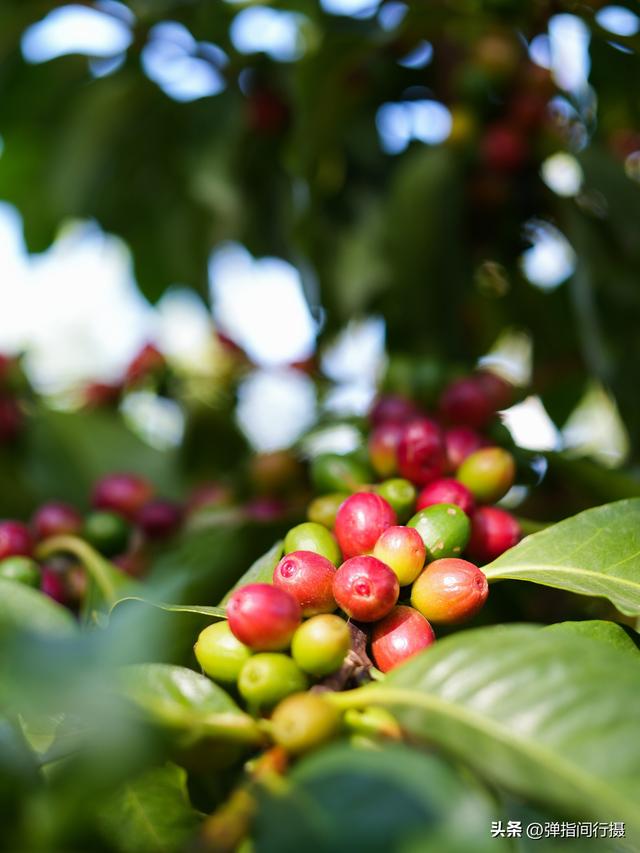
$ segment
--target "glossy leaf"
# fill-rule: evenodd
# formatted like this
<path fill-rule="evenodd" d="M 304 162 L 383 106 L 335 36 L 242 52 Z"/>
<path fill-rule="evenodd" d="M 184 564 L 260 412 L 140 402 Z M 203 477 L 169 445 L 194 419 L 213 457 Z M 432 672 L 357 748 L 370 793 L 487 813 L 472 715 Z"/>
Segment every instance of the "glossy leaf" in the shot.
<path fill-rule="evenodd" d="M 621 625 L 605 620 L 585 620 L 558 623 L 548 626 L 543 630 L 558 635 L 564 635 L 568 633 L 575 635 L 582 635 L 606 644 L 621 651 L 625 651 L 638 656 L 640 651 L 629 635 Z M 640 656 L 637 661 L 640 665 Z"/>
<path fill-rule="evenodd" d="M 255 743 L 260 741 L 260 732 L 254 720 L 240 709 L 224 690 L 205 677 L 188 668 L 157 663 L 129 665 L 121 670 L 120 685 L 122 695 L 131 702 L 149 721 L 186 734 L 191 739 L 196 740 L 200 737 L 218 737 L 243 743 Z"/>
<path fill-rule="evenodd" d="M 194 834 L 199 824 L 199 815 L 191 805 L 188 796 L 186 770 L 173 764 L 169 763 L 163 766 L 152 769 L 126 784 L 110 800 L 102 811 L 100 820 L 103 830 L 115 848 L 123 853 L 138 853 L 143 850 L 152 853 L 167 853 L 180 849 Z"/>
<path fill-rule="evenodd" d="M 483 569 L 489 580 L 514 579 L 524 580 L 581 594 L 608 598 L 621 612 L 630 615 L 640 615 L 640 498 L 624 500 L 590 509 L 525 538 L 522 542 L 499 557 Z"/>
<path fill-rule="evenodd" d="M 365 850 L 375 853 L 393 850 L 419 850 L 425 853 L 463 853 L 471 849 L 481 852 L 509 850 L 506 839 L 491 840 L 489 829 L 495 814 L 495 805 L 473 780 L 463 776 L 441 758 L 401 745 L 388 746 L 377 750 L 365 750 L 342 744 L 314 753 L 295 767 L 288 778 L 290 785 L 284 795 L 265 797 L 257 817 L 254 840 L 257 853 L 277 853 L 302 847 L 318 853 Z"/>
<path fill-rule="evenodd" d="M 640 667 L 634 656 L 594 639 L 567 631 L 563 634 L 532 626 L 511 625 L 472 630 L 444 639 L 388 675 L 383 683 L 331 697 L 342 708 L 379 703 L 391 709 L 411 736 L 442 747 L 475 769 L 481 776 L 528 799 L 541 802 L 564 813 L 627 821 L 627 835 L 640 834 L 637 804 L 640 793 Z"/>
<path fill-rule="evenodd" d="M 76 623 L 69 611 L 39 591 L 20 583 L 0 578 L 0 633 L 5 630 L 17 629 L 23 631 L 31 631 L 59 636 L 72 636 L 76 630 Z"/>
<path fill-rule="evenodd" d="M 191 605 L 176 605 L 163 602 L 157 602 L 141 596 L 127 596 L 120 599 L 114 604 L 114 608 L 122 604 L 129 602 L 136 602 L 156 608 L 171 613 L 184 613 L 195 614 L 210 617 L 213 619 L 226 619 L 226 612 L 223 607 L 218 607 Z"/>

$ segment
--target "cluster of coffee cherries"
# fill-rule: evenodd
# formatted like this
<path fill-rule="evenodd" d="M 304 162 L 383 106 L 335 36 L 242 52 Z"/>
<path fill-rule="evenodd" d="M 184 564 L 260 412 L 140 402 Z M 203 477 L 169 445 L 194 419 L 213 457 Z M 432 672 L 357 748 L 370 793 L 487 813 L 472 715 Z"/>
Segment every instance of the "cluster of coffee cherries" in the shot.
<path fill-rule="evenodd" d="M 95 485 L 91 498 L 91 510 L 84 514 L 69 503 L 58 501 L 45 502 L 36 511 L 28 523 L 16 520 L 0 520 L 0 577 L 37 587 L 58 602 L 71 606 L 78 604 L 84 596 L 86 577 L 84 570 L 69 556 L 52 557 L 40 562 L 35 559 L 40 542 L 55 536 L 80 536 L 102 554 L 112 559 L 124 571 L 132 575 L 142 574 L 146 568 L 146 548 L 154 542 L 163 541 L 177 532 L 182 524 L 183 510 L 178 504 L 156 496 L 154 487 L 146 478 L 130 473 L 114 473 L 101 478 Z"/>
<path fill-rule="evenodd" d="M 413 403 L 398 397 L 382 397 L 371 412 L 372 429 L 368 445 L 371 466 L 384 481 L 354 486 L 351 494 L 330 491 L 315 498 L 308 507 L 308 520 L 291 529 L 284 540 L 284 555 L 276 566 L 270 583 L 250 583 L 235 590 L 227 602 L 227 620 L 204 628 L 194 648 L 201 669 L 214 680 L 235 686 L 249 708 L 261 713 L 313 685 L 331 685 L 352 651 L 353 626 L 364 636 L 376 670 L 386 673 L 435 642 L 434 625 L 456 625 L 473 617 L 488 599 L 488 581 L 478 564 L 491 560 L 518 542 L 521 534 L 517 520 L 508 512 L 491 504 L 504 496 L 514 483 L 516 466 L 511 452 L 491 444 L 481 431 L 511 396 L 511 387 L 497 376 L 480 372 L 450 384 L 440 399 L 437 420 L 419 411 Z M 345 482 L 348 466 L 343 459 L 343 468 L 332 472 Z"/>

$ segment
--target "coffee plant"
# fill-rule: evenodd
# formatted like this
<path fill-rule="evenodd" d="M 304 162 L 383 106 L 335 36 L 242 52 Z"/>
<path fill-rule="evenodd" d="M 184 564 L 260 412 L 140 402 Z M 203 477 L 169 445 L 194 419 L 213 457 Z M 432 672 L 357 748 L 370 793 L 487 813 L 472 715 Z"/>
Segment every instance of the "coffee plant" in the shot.
<path fill-rule="evenodd" d="M 32 266 L 73 220 L 91 220 L 127 245 L 133 274 L 149 310 L 179 283 L 212 312 L 206 359 L 187 369 L 157 341 L 147 340 L 112 379 L 92 377 L 54 394 L 38 383 L 31 351 L 0 341 L 0 851 L 11 853 L 326 853 L 351 852 L 640 851 L 640 499 L 638 375 L 640 108 L 637 93 L 640 18 L 635 4 L 608 5 L 602 0 L 514 0 L 191 2 L 7 2 L 0 8 L 0 201 L 20 215 Z M 308 357 L 279 366 L 314 390 L 315 417 L 288 446 L 257 453 L 238 413 L 244 384 L 264 365 L 216 312 L 215 259 L 229 244 L 242 246 L 254 267 L 287 263 L 297 274 L 316 336 Z M 346 351 L 347 374 L 334 370 L 338 345 L 372 315 L 385 327 L 384 356 L 367 377 L 359 341 Z M 141 395 L 178 413 L 183 430 L 176 440 L 160 447 L 149 415 L 131 417 L 131 402 Z M 532 424 L 542 409 L 557 439 L 524 441 L 512 420 L 518 411 Z M 9 316 L 18 291 L 0 256 L 0 290 Z M 90 41 L 95 25 L 118 35 L 109 50 Z M 73 14 L 86 28 L 87 43 L 74 41 Z M 338 405 L 349 382 L 359 405 Z M 277 424 L 294 413 L 274 406 L 268 417 Z"/>

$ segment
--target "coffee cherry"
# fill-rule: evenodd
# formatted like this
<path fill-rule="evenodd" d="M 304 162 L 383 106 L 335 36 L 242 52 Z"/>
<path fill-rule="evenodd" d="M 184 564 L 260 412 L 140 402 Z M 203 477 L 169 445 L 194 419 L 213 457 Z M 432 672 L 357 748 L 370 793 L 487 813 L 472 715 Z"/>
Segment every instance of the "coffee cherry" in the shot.
<path fill-rule="evenodd" d="M 106 476 L 99 480 L 94 489 L 92 499 L 93 508 L 113 511 L 131 520 L 135 520 L 137 513 L 153 496 L 153 486 L 145 479 L 133 474 L 119 473 Z"/>
<path fill-rule="evenodd" d="M 480 434 L 470 427 L 462 425 L 449 428 L 445 432 L 445 439 L 447 462 L 447 471 L 456 472 L 464 460 L 472 453 L 484 446 L 487 446 L 488 443 Z"/>
<path fill-rule="evenodd" d="M 244 506 L 244 511 L 248 519 L 260 523 L 268 524 L 280 521 L 286 512 L 286 505 L 280 498 L 269 496 L 259 496 L 247 502 Z"/>
<path fill-rule="evenodd" d="M 444 470 L 446 460 L 444 440 L 443 435 L 438 425 L 431 419 L 424 417 L 412 420 L 405 425 L 398 447 L 398 467 L 401 475 L 415 484 L 422 486 L 441 476 Z"/>
<path fill-rule="evenodd" d="M 413 514 L 415 506 L 416 494 L 416 490 L 412 483 L 408 480 L 400 478 L 393 478 L 376 485 L 375 490 L 392 508 L 396 514 L 399 521 L 404 522 Z"/>
<path fill-rule="evenodd" d="M 82 405 L 91 409 L 97 409 L 111 407 L 115 407 L 119 402 L 123 392 L 123 386 L 119 383 L 114 384 L 99 382 L 89 382 L 82 390 Z"/>
<path fill-rule="evenodd" d="M 340 617 L 334 614 L 324 614 L 315 616 L 304 622 L 296 631 L 291 642 L 291 653 L 294 660 L 303 671 L 317 677 L 326 676 L 338 670 L 342 665 L 351 645 L 351 636 L 348 624 Z"/>
<path fill-rule="evenodd" d="M 175 534 L 181 526 L 182 518 L 182 511 L 179 505 L 171 501 L 162 499 L 155 499 L 146 503 L 138 512 L 135 519 L 147 539 L 154 540 L 160 540 L 165 539 Z"/>
<path fill-rule="evenodd" d="M 420 510 L 432 505 L 444 503 L 457 505 L 469 516 L 474 508 L 474 496 L 468 488 L 457 480 L 450 478 L 443 478 L 432 482 L 419 493 L 416 504 L 416 509 Z"/>
<path fill-rule="evenodd" d="M 309 505 L 307 509 L 307 517 L 310 522 L 322 525 L 331 531 L 334 527 L 337 513 L 340 506 L 349 495 L 343 492 L 336 492 L 316 497 Z"/>
<path fill-rule="evenodd" d="M 24 421 L 24 416 L 19 404 L 15 398 L 11 396 L 5 396 L 4 394 L 0 396 L 0 444 L 7 444 L 15 440 L 20 434 L 22 430 Z"/>
<path fill-rule="evenodd" d="M 229 626 L 236 638 L 253 650 L 264 651 L 274 651 L 286 648 L 301 620 L 301 611 L 296 599 L 287 591 L 268 584 L 258 583 L 244 586 L 236 590 L 231 596 L 227 605 L 227 614 Z"/>
<path fill-rule="evenodd" d="M 494 413 L 493 407 L 479 382 L 473 377 L 465 377 L 450 384 L 445 390 L 440 398 L 439 409 L 441 417 L 450 424 L 462 424 L 477 428 L 485 426 L 491 419 Z"/>
<path fill-rule="evenodd" d="M 352 456 L 333 454 L 323 454 L 314 458 L 311 463 L 310 473 L 312 482 L 315 489 L 320 495 L 333 492 L 354 492 L 361 486 L 370 482 L 372 478 L 371 473 L 367 466 Z"/>
<path fill-rule="evenodd" d="M 374 429 L 370 436 L 368 444 L 369 456 L 374 471 L 381 477 L 389 477 L 397 472 L 397 451 L 403 431 L 402 423 L 387 422 L 381 424 Z"/>
<path fill-rule="evenodd" d="M 341 724 L 340 712 L 322 696 L 312 693 L 298 693 L 285 698 L 275 709 L 271 717 L 271 731 L 274 741 L 290 754 L 297 755 L 316 748 L 333 739 L 339 732 Z"/>
<path fill-rule="evenodd" d="M 115 512 L 101 511 L 95 511 L 86 516 L 82 532 L 83 537 L 97 550 L 103 554 L 110 557 L 125 551 L 129 542 L 130 534 L 130 527 L 126 520 Z"/>
<path fill-rule="evenodd" d="M 411 604 L 429 620 L 435 623 L 453 624 L 467 620 L 476 614 L 484 604 L 488 595 L 488 584 L 484 573 L 474 564 L 462 559 L 450 558 L 437 560 L 429 564 L 415 582 L 411 594 Z"/>
<path fill-rule="evenodd" d="M 370 556 L 358 556 L 347 560 L 337 571 L 334 577 L 333 588 L 334 597 L 340 608 L 350 617 L 358 621 L 371 622 L 381 619 L 392 609 L 398 599 L 399 591 L 398 579 L 392 570 L 378 559 Z"/>
<path fill-rule="evenodd" d="M 63 578 L 59 572 L 45 565 L 42 567 L 40 585 L 41 592 L 59 603 L 65 605 L 69 602 L 69 595 Z"/>
<path fill-rule="evenodd" d="M 421 536 L 426 548 L 428 562 L 443 557 L 452 557 L 461 554 L 469 541 L 470 531 L 470 521 L 468 516 L 457 506 L 453 504 L 437 504 L 421 510 L 408 522 L 408 526 L 415 527 Z"/>
<path fill-rule="evenodd" d="M 335 532 L 340 548 L 345 559 L 355 556 L 371 552 L 383 531 L 396 523 L 396 516 L 390 505 L 378 495 L 370 492 L 363 492 L 351 496 L 341 505 L 336 517 Z"/>
<path fill-rule="evenodd" d="M 457 479 L 470 490 L 477 501 L 483 503 L 492 503 L 504 496 L 513 484 L 515 477 L 515 462 L 512 454 L 502 448 L 496 447 L 490 447 L 481 449 L 473 453 L 463 462 L 456 475 Z"/>
<path fill-rule="evenodd" d="M 372 650 L 374 661 L 378 669 L 385 673 L 391 670 L 433 643 L 436 639 L 432 627 L 424 616 L 412 607 L 404 606 L 396 606 L 386 617 L 374 626 L 372 634 Z"/>
<path fill-rule="evenodd" d="M 471 558 L 482 564 L 490 562 L 515 545 L 521 538 L 521 529 L 516 519 L 508 512 L 497 507 L 479 507 L 472 516 L 471 529 L 471 535 L 468 547 L 468 553 Z"/>
<path fill-rule="evenodd" d="M 475 379 L 492 405 L 492 408 L 496 411 L 506 408 L 511 404 L 513 396 L 513 385 L 502 377 L 491 371 L 486 370 L 475 373 Z"/>
<path fill-rule="evenodd" d="M 11 556 L 0 560 L 0 578 L 21 583 L 28 586 L 39 587 L 41 579 L 41 572 L 38 563 L 29 557 L 23 556 Z"/>
<path fill-rule="evenodd" d="M 137 383 L 151 375 L 159 375 L 163 373 L 166 368 L 166 362 L 164 356 L 156 346 L 148 342 L 139 350 L 130 363 L 126 370 L 125 379 L 128 384 L 133 384 Z"/>
<path fill-rule="evenodd" d="M 291 594 L 297 602 L 304 616 L 312 616 L 316 614 L 332 612 L 336 607 L 332 589 L 333 578 L 336 570 L 335 565 L 322 555 L 311 551 L 299 550 L 287 554 L 279 562 L 274 570 L 273 579 L 274 586 L 284 590 Z"/>
<path fill-rule="evenodd" d="M 30 531 L 26 525 L 17 521 L 7 520 L 0 522 L 0 559 L 10 556 L 31 556 L 33 549 L 33 542 Z"/>
<path fill-rule="evenodd" d="M 241 669 L 251 655 L 250 649 L 239 641 L 234 635 L 225 621 L 221 621 L 210 625 L 201 631 L 194 646 L 194 652 L 197 660 L 204 673 L 214 680 L 225 683 L 235 683 L 238 679 Z"/>
<path fill-rule="evenodd" d="M 242 667 L 238 680 L 238 689 L 242 697 L 252 706 L 270 708 L 291 694 L 306 690 L 308 683 L 307 678 L 292 658 L 285 654 L 279 653 L 261 653 L 251 656 Z"/>
<path fill-rule="evenodd" d="M 228 506 L 233 503 L 233 492 L 229 486 L 215 481 L 201 484 L 193 489 L 187 502 L 186 508 L 186 512 L 190 515 L 204 509 L 211 509 L 215 507 Z"/>
<path fill-rule="evenodd" d="M 61 502 L 50 502 L 41 505 L 34 515 L 31 522 L 36 538 L 40 540 L 56 535 L 74 535 L 79 533 L 83 524 L 82 516 L 75 508 L 68 504 Z"/>
<path fill-rule="evenodd" d="M 419 413 L 414 403 L 406 398 L 399 395 L 393 395 L 387 394 L 379 397 L 375 402 L 370 412 L 369 416 L 372 424 L 375 426 L 385 423 L 394 423 L 399 424 L 404 423 L 416 417 Z"/>
<path fill-rule="evenodd" d="M 528 155 L 528 148 L 526 140 L 518 128 L 507 123 L 497 122 L 486 129 L 485 134 L 480 143 L 480 155 L 483 162 L 488 168 L 497 172 L 510 173 L 517 171 L 524 165 Z"/>
<path fill-rule="evenodd" d="M 124 553 L 120 553 L 111 558 L 112 562 L 120 568 L 125 573 L 133 577 L 142 577 L 147 573 L 150 564 L 149 555 L 143 546 L 135 545 L 132 548 Z"/>
<path fill-rule="evenodd" d="M 389 566 L 396 575 L 401 586 L 412 583 L 422 570 L 426 557 L 426 549 L 419 532 L 413 528 L 401 526 L 391 526 L 381 535 L 374 548 L 373 556 Z"/>
<path fill-rule="evenodd" d="M 284 541 L 285 555 L 295 551 L 303 551 L 312 552 L 321 555 L 336 566 L 341 560 L 340 551 L 336 539 L 323 525 L 313 522 L 304 522 L 289 530 Z"/>

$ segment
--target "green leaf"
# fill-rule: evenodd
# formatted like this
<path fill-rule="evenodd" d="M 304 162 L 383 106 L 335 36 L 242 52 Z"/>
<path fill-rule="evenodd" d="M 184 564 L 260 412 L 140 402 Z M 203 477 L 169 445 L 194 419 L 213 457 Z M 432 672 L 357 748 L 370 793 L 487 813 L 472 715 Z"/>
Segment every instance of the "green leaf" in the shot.
<path fill-rule="evenodd" d="M 226 692 L 207 678 L 185 667 L 157 663 L 147 664 L 134 664 L 123 668 L 119 680 L 122 695 L 131 702 L 150 721 L 185 735 L 185 742 L 193 743 L 204 737 L 220 738 L 246 743 L 258 743 L 262 739 L 255 720 L 240 709 Z"/>
<path fill-rule="evenodd" d="M 59 412 L 40 407 L 29 420 L 26 438 L 26 475 L 36 494 L 42 499 L 67 500 L 79 506 L 85 506 L 95 480 L 114 471 L 125 470 L 148 477 L 161 492 L 173 494 L 179 491 L 181 484 L 177 469 L 177 452 L 156 450 L 147 444 L 130 430 L 117 412 L 97 411 Z"/>
<path fill-rule="evenodd" d="M 528 537 L 482 569 L 490 581 L 505 579 L 519 579 L 566 590 L 580 594 L 607 598 L 622 612 L 629 615 L 640 615 L 640 498 L 624 500 L 587 510 Z"/>
<path fill-rule="evenodd" d="M 187 613 L 207 616 L 217 619 L 226 619 L 226 612 L 224 608 L 219 607 L 192 605 L 178 605 L 154 601 L 144 597 L 138 596 L 126 596 L 116 601 L 112 609 L 126 602 L 138 602 L 165 611 L 173 613 Z"/>
<path fill-rule="evenodd" d="M 163 766 L 152 769 L 128 783 L 110 799 L 102 812 L 100 822 L 103 830 L 116 850 L 126 853 L 138 853 L 143 850 L 152 853 L 167 853 L 180 849 L 195 832 L 200 821 L 199 815 L 189 802 L 187 790 L 187 775 L 185 770 L 171 762 Z"/>
<path fill-rule="evenodd" d="M 317 853 L 365 851 L 369 853 L 412 850 L 428 853 L 465 853 L 469 851 L 501 851 L 509 849 L 507 841 L 490 837 L 491 820 L 495 818 L 495 805 L 473 780 L 465 777 L 442 759 L 405 746 L 396 745 L 373 751 L 340 744 L 318 752 L 301 761 L 288 776 L 289 787 L 283 795 L 265 796 L 257 816 L 254 840 L 257 853 L 279 853 L 284 850 L 310 849 Z"/>
<path fill-rule="evenodd" d="M 0 633 L 7 630 L 16 629 L 60 636 L 72 636 L 76 631 L 76 623 L 69 611 L 39 591 L 15 581 L 0 579 Z"/>
<path fill-rule="evenodd" d="M 363 707 L 374 703 L 389 707 L 412 737 L 443 747 L 468 764 L 489 781 L 505 787 L 519 795 L 567 813 L 627 822 L 627 832 L 640 836 L 640 822 L 637 805 L 640 794 L 640 668 L 633 656 L 584 635 L 549 631 L 535 626 L 510 625 L 472 630 L 442 640 L 388 675 L 382 683 L 330 697 L 339 707 Z"/>
<path fill-rule="evenodd" d="M 221 602 L 221 606 L 225 606 L 235 589 L 250 583 L 271 583 L 273 578 L 273 573 L 275 568 L 283 554 L 284 544 L 282 539 L 273 545 L 270 549 L 253 563 L 250 567 L 226 594 Z"/>
<path fill-rule="evenodd" d="M 546 626 L 543 631 L 561 635 L 568 633 L 575 635 L 583 635 L 613 647 L 619 650 L 629 652 L 634 655 L 639 655 L 639 650 L 631 638 L 626 632 L 623 627 L 613 622 L 602 620 L 585 620 L 583 621 L 569 621 Z"/>

